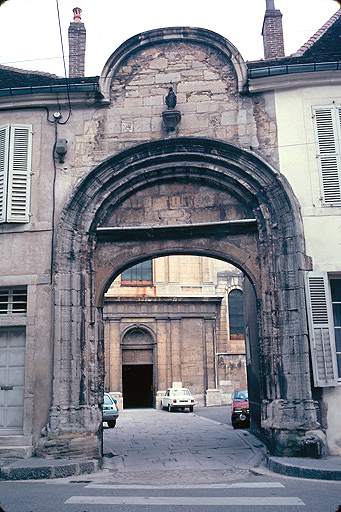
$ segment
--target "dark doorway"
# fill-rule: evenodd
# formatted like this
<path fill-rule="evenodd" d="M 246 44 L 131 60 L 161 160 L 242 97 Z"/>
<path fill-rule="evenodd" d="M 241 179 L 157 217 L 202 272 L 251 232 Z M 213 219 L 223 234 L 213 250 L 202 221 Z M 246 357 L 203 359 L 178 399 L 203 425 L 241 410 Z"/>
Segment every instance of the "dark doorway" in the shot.
<path fill-rule="evenodd" d="M 124 408 L 142 408 L 153 407 L 153 364 L 149 364 L 145 365 L 122 365 L 123 383 L 123 400 Z"/>

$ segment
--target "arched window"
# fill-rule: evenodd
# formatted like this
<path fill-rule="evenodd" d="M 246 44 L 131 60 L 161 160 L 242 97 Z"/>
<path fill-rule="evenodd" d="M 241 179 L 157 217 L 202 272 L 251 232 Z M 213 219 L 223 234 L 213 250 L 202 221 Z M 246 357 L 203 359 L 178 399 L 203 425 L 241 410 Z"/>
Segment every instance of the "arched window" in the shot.
<path fill-rule="evenodd" d="M 121 284 L 133 284 L 137 285 L 142 284 L 152 284 L 152 260 L 147 260 L 131 267 L 121 273 Z"/>
<path fill-rule="evenodd" d="M 238 289 L 234 289 L 229 293 L 228 298 L 229 321 L 230 329 L 230 335 L 231 337 L 244 335 L 244 323 L 243 300 L 243 292 Z"/>

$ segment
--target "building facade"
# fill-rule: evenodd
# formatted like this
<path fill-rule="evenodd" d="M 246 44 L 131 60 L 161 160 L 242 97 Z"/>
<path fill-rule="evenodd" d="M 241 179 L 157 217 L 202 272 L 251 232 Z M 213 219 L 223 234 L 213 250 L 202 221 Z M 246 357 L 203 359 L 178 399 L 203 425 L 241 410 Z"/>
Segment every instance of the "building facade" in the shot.
<path fill-rule="evenodd" d="M 104 297 L 114 279 L 130 268 L 153 258 L 184 255 L 214 258 L 232 264 L 243 272 L 246 356 L 250 396 L 251 428 L 266 441 L 271 452 L 280 455 L 306 454 L 305 446 L 314 442 L 318 453 L 340 454 L 339 412 L 335 406 L 340 397 L 340 117 L 340 48 L 334 43 L 340 34 L 341 10 L 294 56 L 247 63 L 230 41 L 209 30 L 189 28 L 158 29 L 132 37 L 110 55 L 100 77 L 78 77 L 67 79 L 0 67 L 0 262 L 0 336 L 1 340 L 0 439 L 2 455 L 83 458 L 101 458 L 101 408 L 105 377 L 105 333 L 113 302 Z M 155 343 L 165 344 L 165 325 L 160 318 L 155 327 L 120 332 L 127 362 L 140 342 L 155 355 Z M 156 300 L 175 318 L 182 318 L 190 306 L 160 299 L 142 300 L 139 308 L 147 319 Z M 217 299 L 198 300 L 203 321 L 212 322 Z M 267 40 L 271 41 L 271 15 L 279 19 L 272 0 L 268 0 L 266 14 Z M 216 385 L 209 373 L 202 389 L 203 396 Z M 135 313 L 121 297 L 116 300 L 114 317 L 120 306 Z M 121 361 L 110 354 L 110 368 L 121 371 Z M 181 375 L 160 381 L 160 390 Z M 206 360 L 215 360 L 211 342 Z M 170 344 L 174 357 L 179 357 L 178 346 Z M 177 332 L 182 321 L 175 320 L 172 328 Z M 198 359 L 197 373 L 206 374 Z M 194 336 L 193 350 L 199 352 L 198 341 Z M 78 9 L 74 24 L 81 23 Z"/>
<path fill-rule="evenodd" d="M 105 296 L 103 316 L 105 324 L 105 389 L 115 397 L 121 407 L 134 407 L 159 406 L 167 388 L 178 386 L 188 387 L 199 405 L 221 405 L 230 403 L 234 389 L 247 386 L 243 312 L 242 272 L 228 263 L 210 258 L 194 256 L 173 255 L 150 260 L 129 268 L 115 279 Z"/>

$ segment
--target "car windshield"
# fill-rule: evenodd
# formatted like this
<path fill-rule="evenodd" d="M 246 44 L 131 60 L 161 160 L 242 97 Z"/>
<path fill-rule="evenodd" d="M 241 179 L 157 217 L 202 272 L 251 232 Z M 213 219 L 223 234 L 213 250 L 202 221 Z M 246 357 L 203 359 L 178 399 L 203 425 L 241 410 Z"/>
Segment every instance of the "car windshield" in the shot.
<path fill-rule="evenodd" d="M 104 405 L 113 405 L 113 402 L 109 395 L 105 394 L 104 397 Z"/>
<path fill-rule="evenodd" d="M 172 395 L 190 395 L 190 393 L 188 389 L 174 389 L 176 390 L 172 390 Z"/>
<path fill-rule="evenodd" d="M 236 390 L 234 394 L 234 400 L 248 400 L 248 390 Z"/>

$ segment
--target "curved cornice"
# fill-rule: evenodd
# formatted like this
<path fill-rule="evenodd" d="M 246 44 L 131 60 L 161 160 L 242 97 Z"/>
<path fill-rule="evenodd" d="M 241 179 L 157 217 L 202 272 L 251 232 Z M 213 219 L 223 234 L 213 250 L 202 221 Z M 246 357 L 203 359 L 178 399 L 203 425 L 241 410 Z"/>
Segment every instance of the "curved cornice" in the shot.
<path fill-rule="evenodd" d="M 220 35 L 207 29 L 187 27 L 172 27 L 170 28 L 157 29 L 135 35 L 122 44 L 109 58 L 106 63 L 101 74 L 100 83 L 100 90 L 103 95 L 103 102 L 110 102 L 110 85 L 114 74 L 123 61 L 138 50 L 161 43 L 175 41 L 182 41 L 208 45 L 225 55 L 227 59 L 231 61 L 237 75 L 238 87 L 239 93 L 245 90 L 247 79 L 247 70 L 246 65 L 240 53 L 232 44 L 232 43 Z"/>

